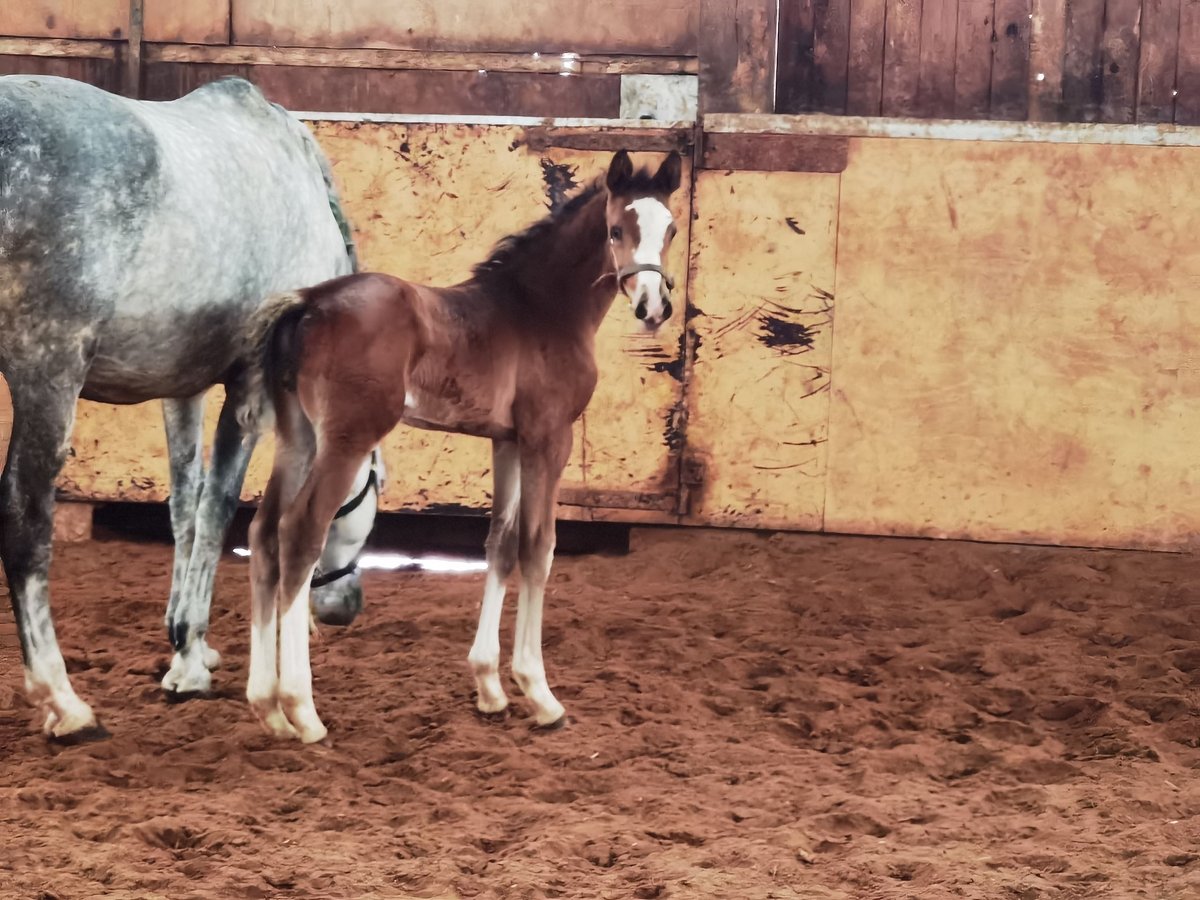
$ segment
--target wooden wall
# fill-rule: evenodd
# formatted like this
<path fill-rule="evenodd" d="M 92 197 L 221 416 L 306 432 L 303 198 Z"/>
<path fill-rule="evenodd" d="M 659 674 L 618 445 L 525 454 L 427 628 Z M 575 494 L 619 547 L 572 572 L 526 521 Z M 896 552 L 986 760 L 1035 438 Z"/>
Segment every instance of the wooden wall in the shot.
<path fill-rule="evenodd" d="M 780 0 L 777 113 L 819 112 L 871 116 L 1097 122 L 1200 123 L 1200 4 L 1191 0 L 802 0 Z"/>
<path fill-rule="evenodd" d="M 182 3 L 171 0 L 25 0 L 0 6 L 0 74 L 25 73 L 64 75 L 150 99 L 172 99 L 207 81 L 233 73 L 254 81 L 274 101 L 298 110 L 421 114 L 616 117 L 620 109 L 620 76 L 625 73 L 670 74 L 695 73 L 698 15 L 692 0 L 624 0 L 618 7 L 579 0 L 548 0 L 538 3 L 478 3 L 474 0 L 420 0 L 395 5 L 372 0 L 216 0 Z"/>
<path fill-rule="evenodd" d="M 627 307 L 616 303 L 600 334 L 601 389 L 578 430 L 561 515 L 574 518 L 1146 548 L 1188 548 L 1200 529 L 1200 481 L 1195 478 L 1194 448 L 1200 441 L 1200 317 L 1194 299 L 1200 264 L 1189 243 L 1200 228 L 1200 171 L 1192 160 L 1200 148 L 1152 145 L 1188 136 L 1164 129 L 1114 130 L 1099 126 L 953 126 L 948 139 L 866 126 L 863 120 L 717 117 L 675 206 L 681 230 L 670 266 L 679 276 L 682 313 L 656 338 L 640 337 Z M 551 186 L 599 173 L 613 146 L 640 146 L 653 162 L 664 147 L 689 141 L 689 131 L 316 122 L 312 127 L 333 159 L 367 265 L 440 283 L 460 277 L 498 235 L 540 214 Z M 60 489 L 77 500 L 164 500 L 169 490 L 159 404 L 120 408 L 83 403 Z M 385 443 L 391 478 L 383 508 L 419 512 L 485 512 L 488 500 L 486 441 L 399 429 Z M 271 455 L 269 445 L 256 453 L 245 497 L 257 496 Z M 505 184 L 505 201 L 497 206 L 494 185 Z M 6 428 L 0 395 L 0 444 Z"/>

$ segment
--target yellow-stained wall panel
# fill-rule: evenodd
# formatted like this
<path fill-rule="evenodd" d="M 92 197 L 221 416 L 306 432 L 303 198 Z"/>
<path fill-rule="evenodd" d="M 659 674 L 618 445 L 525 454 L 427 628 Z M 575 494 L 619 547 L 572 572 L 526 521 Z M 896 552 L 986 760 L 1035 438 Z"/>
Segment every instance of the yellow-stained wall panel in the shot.
<path fill-rule="evenodd" d="M 1200 173 L 1195 150 L 1121 146 L 880 139 L 856 139 L 843 177 L 826 526 L 832 531 L 949 536 L 1075 544 L 1160 547 L 1186 544 L 1200 524 L 1200 486 L 1196 451 L 1200 412 L 1200 255 L 1194 251 L 1200 228 Z"/>
<path fill-rule="evenodd" d="M 704 463 L 704 487 L 692 496 L 691 519 L 705 524 L 821 529 L 824 505 L 828 400 L 833 316 L 838 193 L 837 174 L 701 171 L 696 186 L 693 262 L 695 314 L 693 324 L 699 340 L 688 395 L 688 454 Z"/>
<path fill-rule="evenodd" d="M 314 131 L 332 160 L 346 211 L 355 228 L 361 265 L 432 285 L 461 281 L 497 240 L 546 214 L 545 163 L 559 178 L 572 172 L 580 185 L 604 172 L 612 153 L 557 150 L 534 152 L 521 144 L 522 129 L 496 126 L 346 124 L 314 123 Z M 624 300 L 615 303 L 597 341 L 601 380 L 585 421 L 577 426 L 574 452 L 563 482 L 565 490 L 661 495 L 677 493 L 677 465 L 664 440 L 664 426 L 683 389 L 669 370 L 654 371 L 655 362 L 678 355 L 680 315 L 653 337 L 644 335 Z M 72 453 L 60 484 L 71 495 L 94 499 L 163 500 L 169 491 L 160 404 L 123 408 L 80 403 Z M 486 440 L 401 427 L 383 445 L 389 478 L 382 502 L 385 509 L 486 508 L 490 500 L 490 444 Z M 676 198 L 678 234 L 669 266 L 681 274 L 686 270 L 689 194 L 685 187 Z M 254 454 L 244 492 L 246 500 L 259 496 L 269 473 L 272 455 L 269 443 Z M 222 396 L 219 390 L 210 395 L 206 424 L 211 435 Z M 659 156 L 647 153 L 634 161 L 656 165 Z"/>

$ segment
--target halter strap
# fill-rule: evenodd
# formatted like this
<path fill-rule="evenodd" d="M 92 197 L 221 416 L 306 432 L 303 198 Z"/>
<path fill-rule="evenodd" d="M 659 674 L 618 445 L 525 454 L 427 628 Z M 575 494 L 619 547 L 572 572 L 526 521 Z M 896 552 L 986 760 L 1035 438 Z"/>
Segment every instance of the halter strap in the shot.
<path fill-rule="evenodd" d="M 625 292 L 624 282 L 627 278 L 641 272 L 654 272 L 660 275 L 668 291 L 674 291 L 674 279 L 659 265 L 651 263 L 631 263 L 621 268 L 617 273 L 618 283 L 622 292 Z"/>
<path fill-rule="evenodd" d="M 355 511 L 364 501 L 371 489 L 378 489 L 377 467 L 378 463 L 378 450 L 373 450 L 371 454 L 371 466 L 365 484 L 358 494 L 339 508 L 334 517 L 335 521 L 348 515 Z M 314 573 L 310 583 L 310 588 L 318 588 L 323 587 L 341 578 L 354 573 L 358 569 L 359 558 L 357 555 L 346 565 L 330 572 Z"/>
<path fill-rule="evenodd" d="M 361 505 L 372 488 L 377 488 L 378 484 L 377 471 L 377 451 L 372 451 L 371 458 L 371 465 L 366 482 L 358 494 L 339 508 L 335 515 L 334 520 L 342 518 L 352 513 Z"/>

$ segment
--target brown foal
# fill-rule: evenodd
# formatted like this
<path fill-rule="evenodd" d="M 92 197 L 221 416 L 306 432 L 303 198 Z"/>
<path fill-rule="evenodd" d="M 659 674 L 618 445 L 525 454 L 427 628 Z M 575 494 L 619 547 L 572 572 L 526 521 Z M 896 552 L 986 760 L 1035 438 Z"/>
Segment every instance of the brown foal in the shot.
<path fill-rule="evenodd" d="M 521 579 L 512 666 L 514 680 L 532 704 L 538 726 L 553 726 L 565 715 L 547 682 L 541 648 L 543 595 L 554 551 L 557 489 L 572 445 L 572 425 L 586 409 L 598 380 L 594 338 L 618 291 L 626 294 L 637 317 L 652 331 L 671 315 L 671 280 L 662 265 L 675 231 L 667 200 L 680 184 L 681 158 L 672 152 L 654 174 L 635 169 L 623 150 L 613 157 L 607 174 L 547 218 L 500 242 L 467 282 L 443 289 L 413 284 L 384 274 L 355 274 L 270 299 L 251 325 L 250 400 L 241 412 L 244 425 L 261 430 L 273 406 L 277 443 L 274 467 L 251 529 L 252 633 L 247 699 L 272 734 L 317 742 L 327 734 L 313 704 L 309 650 L 309 584 L 325 533 L 365 457 L 398 423 L 489 438 L 493 441 L 493 512 L 486 546 L 488 571 L 476 637 L 468 658 L 476 679 L 478 710 L 490 714 L 503 712 L 508 702 L 499 674 L 499 627 L 506 582 L 519 563 Z"/>

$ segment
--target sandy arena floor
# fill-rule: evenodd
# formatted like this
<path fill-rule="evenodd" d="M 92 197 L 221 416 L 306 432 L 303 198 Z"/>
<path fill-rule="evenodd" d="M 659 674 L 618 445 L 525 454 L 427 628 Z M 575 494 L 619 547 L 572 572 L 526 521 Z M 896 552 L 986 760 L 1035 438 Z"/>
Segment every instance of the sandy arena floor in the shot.
<path fill-rule="evenodd" d="M 113 734 L 108 741 L 66 748 L 46 744 L 20 694 L 21 674 L 5 596 L 0 629 L 0 896 L 18 898 L 784 898 L 871 900 L 887 898 L 1200 898 L 1200 566 L 1188 557 L 886 540 L 638 530 L 630 556 L 561 558 L 552 573 L 546 652 L 551 681 L 575 721 L 563 731 L 537 735 L 519 706 L 505 723 L 475 718 L 466 659 L 482 584 L 480 576 L 370 575 L 365 615 L 349 630 L 325 629 L 313 655 L 318 707 L 331 727 L 332 747 L 301 747 L 264 737 L 242 699 L 247 648 L 245 564 L 230 558 L 221 567 L 211 637 L 226 659 L 216 698 L 169 707 L 156 686 L 167 659 L 161 619 L 171 564 L 165 545 L 109 542 L 59 547 L 52 586 L 60 636 L 76 684 Z"/>

